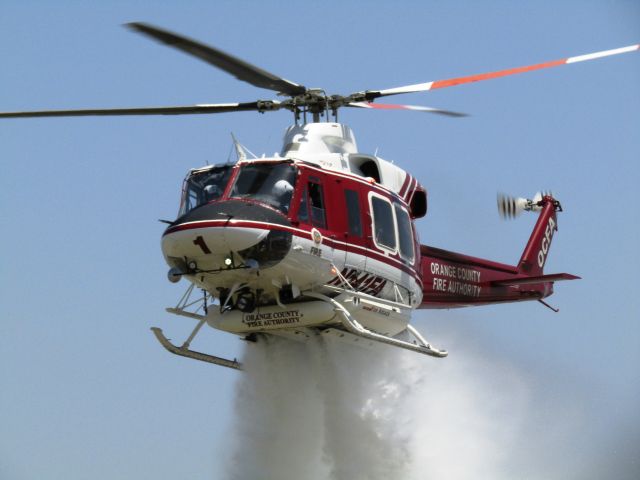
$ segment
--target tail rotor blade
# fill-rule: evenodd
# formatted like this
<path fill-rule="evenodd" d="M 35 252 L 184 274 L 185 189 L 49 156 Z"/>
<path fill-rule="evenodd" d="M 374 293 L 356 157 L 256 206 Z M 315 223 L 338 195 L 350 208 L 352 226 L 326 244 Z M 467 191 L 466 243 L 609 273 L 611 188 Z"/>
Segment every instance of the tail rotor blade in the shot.
<path fill-rule="evenodd" d="M 503 194 L 497 194 L 497 203 L 499 215 L 504 219 L 512 219 L 516 217 L 526 210 L 529 203 L 528 199 L 510 196 Z"/>
<path fill-rule="evenodd" d="M 533 199 L 529 199 L 518 197 L 514 197 L 500 193 L 497 196 L 497 204 L 499 215 L 504 219 L 511 219 L 517 217 L 524 211 L 541 211 L 544 197 L 551 197 L 551 200 L 554 201 L 560 211 L 561 211 L 560 203 L 556 201 L 550 191 L 542 191 L 537 193 L 536 193 Z"/>

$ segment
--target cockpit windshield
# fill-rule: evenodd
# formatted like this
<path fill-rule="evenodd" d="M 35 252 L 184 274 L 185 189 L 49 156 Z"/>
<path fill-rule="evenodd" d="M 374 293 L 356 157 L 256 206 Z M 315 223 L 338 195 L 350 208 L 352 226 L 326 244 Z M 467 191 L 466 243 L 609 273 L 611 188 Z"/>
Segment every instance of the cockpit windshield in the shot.
<path fill-rule="evenodd" d="M 231 172 L 232 166 L 227 164 L 226 166 L 212 167 L 192 171 L 185 181 L 183 188 L 183 196 L 179 215 L 182 215 L 199 206 L 217 199 L 223 194 Z"/>
<path fill-rule="evenodd" d="M 241 167 L 231 193 L 231 197 L 252 199 L 269 205 L 285 213 L 288 212 L 296 180 L 296 169 L 291 163 L 281 163 L 275 164 L 267 162 L 248 164 Z"/>

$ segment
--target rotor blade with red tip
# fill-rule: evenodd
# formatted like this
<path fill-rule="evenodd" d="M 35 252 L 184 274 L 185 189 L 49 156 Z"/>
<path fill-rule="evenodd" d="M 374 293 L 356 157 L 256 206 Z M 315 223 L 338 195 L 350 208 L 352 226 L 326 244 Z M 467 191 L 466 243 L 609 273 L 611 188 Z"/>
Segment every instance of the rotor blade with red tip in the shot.
<path fill-rule="evenodd" d="M 516 74 L 574 63 L 601 58 L 614 55 L 640 50 L 640 44 L 630 46 L 572 57 L 526 66 L 467 76 L 429 82 L 388 89 L 376 91 L 366 91 L 365 95 L 367 99 L 374 99 L 384 96 L 408 93 L 422 92 L 435 89 L 448 87 L 506 76 Z"/>
<path fill-rule="evenodd" d="M 345 105 L 351 107 L 384 110 L 405 110 L 418 111 L 438 114 L 455 117 L 463 117 L 468 115 L 464 113 L 450 111 L 431 107 L 412 105 L 386 104 L 367 102 L 352 102 Z"/>

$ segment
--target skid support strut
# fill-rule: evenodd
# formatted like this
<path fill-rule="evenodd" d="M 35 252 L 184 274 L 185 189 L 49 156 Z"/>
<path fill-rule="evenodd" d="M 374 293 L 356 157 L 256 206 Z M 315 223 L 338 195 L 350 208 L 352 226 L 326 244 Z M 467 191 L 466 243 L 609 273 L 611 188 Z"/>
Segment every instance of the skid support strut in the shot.
<path fill-rule="evenodd" d="M 189 348 L 191 343 L 202 327 L 206 323 L 207 299 L 211 295 L 204 291 L 204 296 L 199 299 L 191 300 L 191 295 L 194 289 L 194 284 L 191 284 L 179 301 L 175 308 L 167 308 L 166 311 L 173 314 L 197 320 L 199 321 L 185 342 L 179 347 L 171 343 L 164 335 L 161 329 L 153 326 L 151 329 L 162 346 L 168 351 L 173 354 L 209 363 L 239 370 L 242 370 L 242 365 L 235 359 L 231 360 L 200 352 L 194 351 Z M 186 308 L 195 309 L 195 311 L 188 311 Z M 200 303 L 196 309 L 194 306 Z M 198 313 L 202 310 L 204 314 Z"/>
<path fill-rule="evenodd" d="M 153 326 L 151 329 L 160 343 L 165 349 L 174 354 L 185 357 L 230 368 L 238 370 L 242 370 L 242 365 L 236 360 L 231 360 L 191 350 L 187 347 L 189 343 L 185 342 L 187 346 L 178 347 L 170 342 L 164 335 L 161 329 Z"/>
<path fill-rule="evenodd" d="M 413 343 L 390 337 L 370 331 L 359 323 L 341 303 L 325 295 L 314 292 L 307 292 L 304 295 L 322 300 L 331 304 L 335 307 L 336 312 L 340 315 L 342 323 L 346 330 L 353 334 L 367 339 L 394 346 L 419 353 L 439 358 L 446 357 L 449 353 L 445 350 L 440 350 L 431 346 L 413 326 L 407 324 L 407 330 L 418 342 Z"/>

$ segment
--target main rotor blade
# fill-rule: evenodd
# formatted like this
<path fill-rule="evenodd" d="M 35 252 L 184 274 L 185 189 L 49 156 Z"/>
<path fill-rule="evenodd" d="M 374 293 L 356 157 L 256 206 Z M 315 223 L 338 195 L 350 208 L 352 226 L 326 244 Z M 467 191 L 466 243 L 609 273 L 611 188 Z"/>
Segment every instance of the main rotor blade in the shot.
<path fill-rule="evenodd" d="M 204 61 L 233 75 L 237 78 L 255 86 L 294 96 L 306 93 L 306 88 L 257 67 L 218 49 L 174 33 L 143 23 L 135 22 L 126 24 L 129 28 L 149 36 L 165 44 L 197 57 Z"/>
<path fill-rule="evenodd" d="M 386 104 L 367 102 L 350 102 L 344 106 L 351 107 L 385 110 L 404 110 L 417 111 L 437 114 L 455 117 L 464 117 L 469 115 L 464 113 L 445 110 L 431 107 L 412 105 Z"/>
<path fill-rule="evenodd" d="M 605 57 L 640 50 L 640 44 L 630 46 L 572 57 L 526 66 L 467 76 L 429 82 L 388 89 L 376 91 L 370 91 L 364 92 L 367 99 L 370 100 L 384 96 L 425 91 L 481 81 L 516 74 L 574 63 L 602 58 Z"/>
<path fill-rule="evenodd" d="M 97 116 L 168 115 L 197 114 L 208 114 L 241 111 L 259 111 L 276 110 L 280 108 L 280 102 L 263 101 L 258 102 L 217 104 L 205 104 L 189 106 L 157 107 L 127 108 L 97 109 L 63 110 L 30 111 L 12 112 L 0 112 L 0 118 L 41 117 Z"/>

